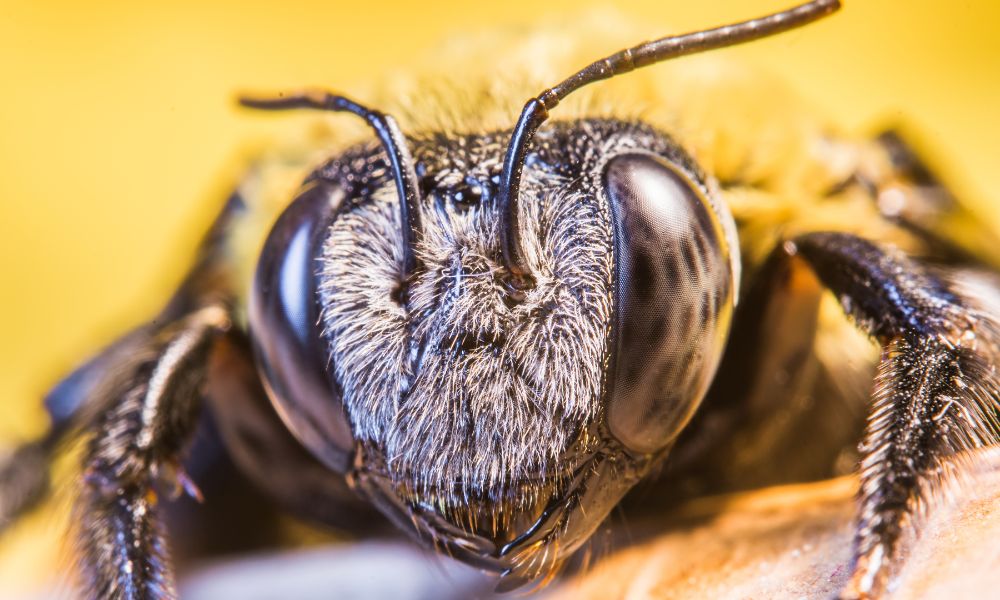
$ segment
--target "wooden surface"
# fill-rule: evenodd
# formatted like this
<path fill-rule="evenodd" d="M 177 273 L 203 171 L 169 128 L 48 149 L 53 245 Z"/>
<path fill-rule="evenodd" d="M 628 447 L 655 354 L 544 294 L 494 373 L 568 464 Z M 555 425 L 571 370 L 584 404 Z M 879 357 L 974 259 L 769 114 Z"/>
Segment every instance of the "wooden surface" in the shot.
<path fill-rule="evenodd" d="M 855 479 L 851 477 L 812 484 L 778 487 L 751 493 L 693 502 L 677 515 L 674 528 L 652 540 L 614 554 L 583 575 L 562 584 L 547 595 L 547 600 L 626 598 L 630 600 L 690 598 L 740 599 L 747 598 L 832 598 L 847 580 L 853 530 Z M 967 484 L 951 486 L 928 512 L 919 536 L 910 536 L 906 543 L 907 558 L 890 585 L 892 600 L 919 599 L 1000 598 L 1000 468 L 995 455 Z"/>

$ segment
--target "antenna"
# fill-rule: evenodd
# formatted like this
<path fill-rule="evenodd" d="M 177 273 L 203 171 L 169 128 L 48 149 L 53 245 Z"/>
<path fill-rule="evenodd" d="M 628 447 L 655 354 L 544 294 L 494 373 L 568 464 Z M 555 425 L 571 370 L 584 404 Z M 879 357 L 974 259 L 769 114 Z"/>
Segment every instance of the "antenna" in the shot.
<path fill-rule="evenodd" d="M 407 281 L 419 265 L 414 249 L 422 234 L 419 209 L 420 197 L 413 159 L 408 150 L 405 139 L 394 119 L 390 116 L 363 106 L 343 96 L 323 91 L 307 91 L 288 95 L 265 98 L 242 96 L 238 100 L 242 106 L 265 110 L 286 110 L 304 108 L 335 112 L 348 112 L 363 118 L 374 131 L 388 156 L 400 201 L 400 213 L 402 225 L 403 265 L 403 280 Z"/>
<path fill-rule="evenodd" d="M 501 213 L 500 232 L 504 266 L 523 286 L 529 285 L 530 275 L 525 262 L 519 237 L 518 212 L 518 199 L 521 176 L 529 145 L 536 132 L 549 116 L 549 111 L 570 94 L 583 86 L 672 58 L 738 44 L 766 37 L 804 25 L 828 15 L 840 8 L 839 0 L 816 0 L 771 15 L 713 29 L 667 37 L 623 50 L 593 63 L 527 102 L 514 129 L 505 155 L 499 190 L 498 202 Z"/>

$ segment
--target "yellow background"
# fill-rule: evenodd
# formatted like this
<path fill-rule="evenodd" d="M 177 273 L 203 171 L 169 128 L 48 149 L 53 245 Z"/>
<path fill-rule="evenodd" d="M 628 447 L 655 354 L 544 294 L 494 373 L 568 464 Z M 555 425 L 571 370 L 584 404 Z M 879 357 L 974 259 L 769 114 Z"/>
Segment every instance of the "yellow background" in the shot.
<path fill-rule="evenodd" d="M 229 182 L 243 145 L 281 127 L 281 119 L 260 119 L 232 108 L 233 90 L 298 88 L 311 83 L 350 91 L 349 84 L 405 63 L 452 31 L 526 23 L 608 3 L 563 0 L 486 3 L 452 0 L 437 2 L 217 2 L 182 0 L 157 6 L 137 1 L 55 2 L 0 0 L 0 385 L 0 439 L 32 435 L 43 426 L 38 399 L 47 386 L 79 359 L 157 307 L 185 267 L 175 256 L 186 257 Z M 926 150 L 962 194 L 975 199 L 988 218 L 1000 223 L 1000 170 L 994 149 L 1000 136 L 1000 4 L 987 1 L 848 0 L 844 11 L 830 20 L 784 36 L 723 52 L 762 64 L 787 78 L 798 91 L 846 128 L 863 130 L 892 120 L 915 126 Z M 736 0 L 698 3 L 685 0 L 639 0 L 617 3 L 643 23 L 663 22 L 665 33 L 712 26 L 785 7 L 793 0 Z M 29 588 L 39 577 L 26 567 L 44 565 L 52 544 L 9 545 L 0 546 L 0 590 Z M 596 57 L 618 48 L 594 48 Z"/>

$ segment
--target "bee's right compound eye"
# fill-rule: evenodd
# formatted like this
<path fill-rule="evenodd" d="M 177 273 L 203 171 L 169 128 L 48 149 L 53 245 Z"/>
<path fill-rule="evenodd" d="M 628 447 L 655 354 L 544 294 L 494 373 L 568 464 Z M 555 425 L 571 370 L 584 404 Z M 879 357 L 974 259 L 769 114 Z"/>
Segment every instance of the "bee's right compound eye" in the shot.
<path fill-rule="evenodd" d="M 604 185 L 612 210 L 614 229 L 615 276 L 612 360 L 609 365 L 607 419 L 609 430 L 627 449 L 639 453 L 653 453 L 667 446 L 680 432 L 702 400 L 721 358 L 734 302 L 733 264 L 722 222 L 729 215 L 720 215 L 693 176 L 678 166 L 656 155 L 632 153 L 611 158 L 604 171 Z"/>
<path fill-rule="evenodd" d="M 318 294 L 318 261 L 321 245 L 343 194 L 337 186 L 316 182 L 304 190 L 277 220 L 264 245 L 254 278 L 249 309 L 249 324 L 260 372 L 271 400 L 283 421 L 304 446 L 326 465 L 341 473 L 347 472 L 352 460 L 354 440 L 340 393 L 332 382 L 327 370 L 327 353 L 321 337 L 320 312 Z"/>

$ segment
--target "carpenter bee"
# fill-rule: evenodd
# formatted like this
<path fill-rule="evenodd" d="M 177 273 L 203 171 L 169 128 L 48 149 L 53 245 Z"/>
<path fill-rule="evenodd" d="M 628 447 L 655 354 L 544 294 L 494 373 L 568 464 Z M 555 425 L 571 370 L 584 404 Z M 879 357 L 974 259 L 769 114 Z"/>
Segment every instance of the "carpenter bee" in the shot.
<path fill-rule="evenodd" d="M 357 145 L 344 144 L 336 129 L 304 146 L 261 157 L 233 193 L 204 240 L 189 274 L 155 319 L 121 338 L 69 376 L 46 398 L 52 424 L 44 438 L 20 448 L 4 465 L 0 485 L 4 523 L 23 512 L 45 493 L 47 464 L 67 439 L 84 438 L 76 524 L 84 588 L 95 598 L 168 598 L 176 595 L 157 493 L 165 480 L 199 496 L 183 465 L 187 443 L 202 414 L 210 414 L 233 461 L 280 506 L 317 522 L 343 524 L 365 503 L 422 543 L 496 575 L 504 591 L 546 579 L 580 547 L 634 486 L 648 479 L 669 498 L 682 483 L 700 491 L 831 475 L 860 424 L 804 430 L 839 412 L 836 403 L 870 406 L 860 456 L 861 489 L 853 559 L 844 598 L 880 596 L 902 556 L 900 541 L 916 510 L 945 476 L 942 459 L 997 444 L 999 330 L 993 241 L 898 135 L 860 141 L 830 133 L 797 105 L 772 98 L 725 115 L 719 80 L 739 88 L 739 73 L 712 62 L 661 69 L 656 62 L 774 35 L 836 11 L 836 0 L 817 0 L 769 16 L 635 45 L 574 72 L 568 56 L 515 56 L 463 86 L 422 81 L 394 82 L 372 106 L 329 91 L 242 97 L 243 106 L 265 110 L 308 109 L 352 114 L 371 130 Z M 832 292 L 849 320 L 880 347 L 873 393 L 843 388 L 812 349 L 828 331 L 820 315 L 825 291 Z M 643 87 L 649 105 L 631 116 L 598 81 L 615 77 Z M 808 441 L 811 450 L 774 466 L 773 456 Z M 297 173 L 295 189 L 282 184 Z M 444 122 L 420 122 L 427 113 Z"/>

